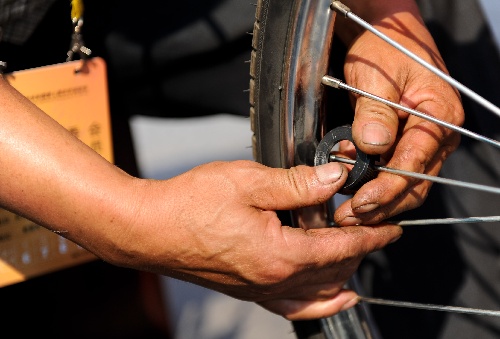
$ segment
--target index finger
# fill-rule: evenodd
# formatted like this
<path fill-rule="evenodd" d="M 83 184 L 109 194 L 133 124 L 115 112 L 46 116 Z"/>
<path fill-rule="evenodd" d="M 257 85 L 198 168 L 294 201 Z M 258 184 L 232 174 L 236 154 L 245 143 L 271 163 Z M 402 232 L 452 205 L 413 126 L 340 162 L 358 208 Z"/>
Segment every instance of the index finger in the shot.
<path fill-rule="evenodd" d="M 283 228 L 283 235 L 287 244 L 290 249 L 290 255 L 296 255 L 298 259 L 313 269 L 329 267 L 334 269 L 338 269 L 337 264 L 342 263 L 344 268 L 349 266 L 351 261 L 357 266 L 359 259 L 372 252 L 378 250 L 400 238 L 402 234 L 402 229 L 400 226 L 388 224 L 383 225 L 363 226 L 351 226 L 315 229 L 306 230 L 291 228 Z M 327 272 L 326 279 L 322 282 L 327 282 L 331 280 L 331 272 Z M 300 248 L 300 254 L 296 251 Z"/>

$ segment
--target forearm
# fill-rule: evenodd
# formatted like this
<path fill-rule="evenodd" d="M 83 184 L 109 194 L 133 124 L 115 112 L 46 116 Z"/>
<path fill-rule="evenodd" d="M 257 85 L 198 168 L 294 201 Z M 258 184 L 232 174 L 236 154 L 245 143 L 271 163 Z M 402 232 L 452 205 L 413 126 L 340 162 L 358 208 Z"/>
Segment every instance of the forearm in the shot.
<path fill-rule="evenodd" d="M 111 233 L 122 234 L 112 229 L 124 227 L 123 221 L 129 214 L 133 206 L 129 206 L 133 197 L 134 179 L 111 164 L 77 139 L 56 122 L 40 110 L 1 79 L 0 84 L 0 176 L 0 205 L 14 212 L 24 216 L 44 226 L 84 245 L 92 246 L 101 239 L 105 240 Z"/>

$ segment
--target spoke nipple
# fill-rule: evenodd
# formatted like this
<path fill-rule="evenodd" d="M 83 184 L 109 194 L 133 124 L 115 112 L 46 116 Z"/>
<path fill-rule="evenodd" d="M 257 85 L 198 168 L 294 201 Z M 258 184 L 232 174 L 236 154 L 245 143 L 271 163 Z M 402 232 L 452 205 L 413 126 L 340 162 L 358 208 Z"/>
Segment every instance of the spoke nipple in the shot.
<path fill-rule="evenodd" d="M 322 84 L 331 87 L 336 88 L 338 89 L 342 83 L 343 82 L 338 79 L 335 78 L 328 75 L 326 75 L 322 77 Z"/>
<path fill-rule="evenodd" d="M 330 5 L 331 9 L 339 13 L 345 15 L 343 16 L 347 17 L 348 13 L 351 12 L 350 8 L 345 5 L 342 2 L 335 0 L 333 1 L 332 1 Z"/>

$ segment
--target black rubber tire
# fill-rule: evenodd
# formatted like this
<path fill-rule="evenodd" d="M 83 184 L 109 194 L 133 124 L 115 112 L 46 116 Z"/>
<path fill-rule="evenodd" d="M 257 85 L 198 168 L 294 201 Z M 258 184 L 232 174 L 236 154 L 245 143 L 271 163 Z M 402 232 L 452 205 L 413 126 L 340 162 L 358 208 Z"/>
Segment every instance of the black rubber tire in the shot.
<path fill-rule="evenodd" d="M 282 81 L 282 68 L 277 66 L 283 64 L 284 53 L 286 45 L 290 15 L 293 5 L 293 1 L 280 1 L 278 6 L 276 1 L 264 0 L 258 0 L 256 11 L 256 19 L 253 31 L 252 50 L 250 66 L 250 109 L 251 125 L 253 133 L 253 153 L 256 161 L 272 167 L 284 167 L 280 160 L 282 152 L 280 147 L 281 125 L 281 118 L 279 114 L 273 114 L 273 112 L 280 112 Z M 269 20 L 273 22 L 273 29 L 267 29 Z"/>
<path fill-rule="evenodd" d="M 286 53 L 291 14 L 294 7 L 294 1 L 290 0 L 279 1 L 267 0 L 258 0 L 256 8 L 256 18 L 253 31 L 252 50 L 250 66 L 250 113 L 253 136 L 252 142 L 254 159 L 259 162 L 268 166 L 277 168 L 288 167 L 282 160 L 282 119 L 281 115 L 283 71 L 284 58 Z M 292 322 L 297 338 L 302 339 L 324 339 L 319 320 L 299 321 Z M 290 219 L 286 212 L 282 212 L 281 217 L 288 224 Z"/>
<path fill-rule="evenodd" d="M 253 137 L 252 143 L 254 159 L 259 162 L 268 166 L 280 168 L 287 167 L 281 160 L 283 151 L 281 147 L 282 121 L 280 114 L 281 110 L 281 97 L 283 68 L 278 66 L 283 65 L 290 21 L 294 1 L 287 0 L 283 1 L 258 0 L 256 8 L 256 19 L 254 24 L 250 68 L 250 114 Z M 292 323 L 298 339 L 324 339 L 319 321 L 297 321 Z M 286 212 L 282 212 L 280 218 L 285 219 L 288 225 L 289 216 Z"/>

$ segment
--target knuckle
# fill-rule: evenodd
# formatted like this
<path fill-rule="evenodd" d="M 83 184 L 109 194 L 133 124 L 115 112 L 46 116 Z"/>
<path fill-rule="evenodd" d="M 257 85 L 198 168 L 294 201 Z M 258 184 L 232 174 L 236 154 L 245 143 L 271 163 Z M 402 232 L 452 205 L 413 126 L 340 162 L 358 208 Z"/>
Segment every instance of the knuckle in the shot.
<path fill-rule="evenodd" d="M 254 277 L 255 286 L 257 286 L 261 294 L 265 296 L 278 295 L 286 291 L 288 285 L 289 287 L 292 281 L 297 273 L 295 269 L 287 264 L 279 263 L 266 263 L 266 269 L 259 274 L 260 275 Z"/>
<path fill-rule="evenodd" d="M 293 167 L 287 171 L 287 175 L 286 178 L 288 186 L 292 188 L 291 190 L 292 194 L 294 194 L 296 199 L 300 200 L 300 199 L 309 195 L 310 187 L 308 182 L 301 171 L 300 171 L 299 167 Z"/>

